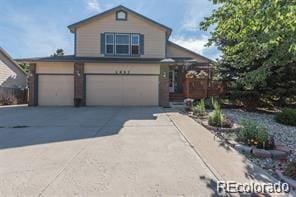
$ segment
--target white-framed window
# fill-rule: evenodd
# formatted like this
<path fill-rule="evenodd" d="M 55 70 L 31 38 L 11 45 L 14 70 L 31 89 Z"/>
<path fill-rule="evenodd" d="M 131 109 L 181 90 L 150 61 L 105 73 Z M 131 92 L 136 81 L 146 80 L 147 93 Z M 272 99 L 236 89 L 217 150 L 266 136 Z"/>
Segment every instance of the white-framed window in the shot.
<path fill-rule="evenodd" d="M 105 53 L 111 55 L 109 54 L 114 54 L 114 34 L 105 34 Z"/>
<path fill-rule="evenodd" d="M 139 34 L 131 34 L 131 55 L 139 55 L 140 53 L 140 38 Z"/>
<path fill-rule="evenodd" d="M 129 34 L 115 34 L 115 54 L 118 55 L 129 55 L 130 53 L 130 38 Z"/>

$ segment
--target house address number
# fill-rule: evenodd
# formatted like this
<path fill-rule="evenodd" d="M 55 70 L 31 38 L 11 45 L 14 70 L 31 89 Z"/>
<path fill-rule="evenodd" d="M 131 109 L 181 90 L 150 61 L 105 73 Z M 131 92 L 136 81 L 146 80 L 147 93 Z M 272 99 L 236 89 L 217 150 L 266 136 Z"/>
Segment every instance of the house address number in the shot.
<path fill-rule="evenodd" d="M 119 71 L 115 71 L 115 74 L 118 74 L 123 75 L 121 74 L 125 75 L 130 74 L 130 71 L 122 70 L 124 71 L 121 70 Z"/>

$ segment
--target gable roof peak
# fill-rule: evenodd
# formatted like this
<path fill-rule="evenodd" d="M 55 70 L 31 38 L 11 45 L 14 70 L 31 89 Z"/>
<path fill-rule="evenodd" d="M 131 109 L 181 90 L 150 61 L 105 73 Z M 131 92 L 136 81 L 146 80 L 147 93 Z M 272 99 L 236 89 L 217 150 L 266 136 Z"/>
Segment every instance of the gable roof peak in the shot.
<path fill-rule="evenodd" d="M 169 37 L 172 31 L 172 29 L 151 19 L 143 15 L 128 8 L 122 5 L 119 5 L 115 7 L 105 11 L 98 14 L 85 19 L 70 25 L 68 27 L 73 34 L 78 26 L 79 27 L 81 25 L 91 21 L 97 19 L 110 13 L 116 11 L 121 10 L 121 9 L 125 11 L 133 14 L 149 22 L 166 30 L 168 37 Z"/>

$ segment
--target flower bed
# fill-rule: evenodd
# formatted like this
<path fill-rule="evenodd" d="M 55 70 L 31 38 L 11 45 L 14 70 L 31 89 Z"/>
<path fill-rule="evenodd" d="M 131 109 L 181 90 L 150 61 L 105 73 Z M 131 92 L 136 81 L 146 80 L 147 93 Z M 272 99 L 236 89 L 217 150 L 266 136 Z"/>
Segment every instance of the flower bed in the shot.
<path fill-rule="evenodd" d="M 195 120 L 206 128 L 215 133 L 215 135 L 219 137 L 226 143 L 235 149 L 245 154 L 247 158 L 261 167 L 274 176 L 281 179 L 285 176 L 287 181 L 290 178 L 284 175 L 281 178 L 278 174 L 278 171 L 283 171 L 285 165 L 287 165 L 287 161 L 295 161 L 296 159 L 295 155 L 296 145 L 296 128 L 276 123 L 273 116 L 274 115 L 245 112 L 237 109 L 236 110 L 230 109 L 222 110 L 215 112 L 216 108 L 214 105 L 214 112 L 206 111 L 201 101 L 198 104 L 194 106 L 190 115 Z M 232 128 L 223 128 L 221 122 L 223 119 L 228 119 L 233 122 Z M 220 121 L 220 123 L 216 126 L 211 125 L 209 120 L 211 116 L 213 119 Z M 290 180 L 289 184 L 294 184 L 296 183 Z M 245 123 L 240 122 L 245 118 Z"/>

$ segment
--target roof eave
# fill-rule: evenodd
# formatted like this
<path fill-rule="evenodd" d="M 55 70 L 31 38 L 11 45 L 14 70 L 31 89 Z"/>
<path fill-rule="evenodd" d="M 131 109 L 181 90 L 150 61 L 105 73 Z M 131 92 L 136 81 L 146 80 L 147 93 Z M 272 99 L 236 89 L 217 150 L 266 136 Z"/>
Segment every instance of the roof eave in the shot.
<path fill-rule="evenodd" d="M 206 57 L 195 52 L 186 48 L 175 43 L 171 41 L 168 41 L 168 44 L 171 44 L 184 50 L 188 51 L 188 52 L 198 56 L 207 60 L 209 64 L 210 63 L 214 63 L 215 61 Z"/>
<path fill-rule="evenodd" d="M 11 60 L 11 64 L 12 63 L 22 72 L 24 73 L 22 74 L 28 75 L 26 73 L 14 59 L 1 47 L 0 46 L 0 51 L 10 62 Z"/>

